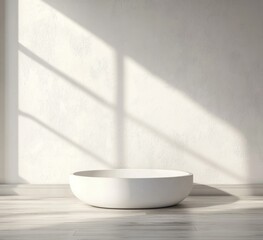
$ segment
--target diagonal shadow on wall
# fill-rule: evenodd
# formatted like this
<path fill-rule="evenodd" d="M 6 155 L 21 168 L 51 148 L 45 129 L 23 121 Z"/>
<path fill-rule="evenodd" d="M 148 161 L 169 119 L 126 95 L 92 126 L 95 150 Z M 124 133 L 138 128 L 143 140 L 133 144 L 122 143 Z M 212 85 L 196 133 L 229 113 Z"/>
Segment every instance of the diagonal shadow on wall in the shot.
<path fill-rule="evenodd" d="M 263 4 L 259 1 L 233 1 L 227 3 L 223 1 L 165 1 L 165 5 L 157 1 L 126 1 L 79 1 L 45 0 L 45 2 L 99 37 L 115 48 L 117 52 L 120 48 L 122 53 L 132 58 L 138 63 L 159 77 L 169 85 L 180 90 L 211 113 L 228 123 L 239 131 L 246 138 L 248 172 L 247 173 L 247 182 L 255 183 L 260 182 L 261 176 L 263 150 L 261 146 L 263 141 L 263 109 L 261 105 L 263 98 L 261 91 L 263 84 L 261 77 L 263 73 L 262 62 L 263 46 L 261 42 L 263 33 L 261 29 Z"/>
<path fill-rule="evenodd" d="M 103 106 L 117 113 L 120 119 L 119 122 L 117 119 L 117 126 L 120 126 L 120 122 L 125 120 L 130 121 L 135 124 L 139 127 L 144 129 L 148 131 L 148 133 L 160 139 L 166 143 L 177 149 L 181 151 L 186 152 L 194 157 L 198 160 L 202 162 L 231 176 L 240 181 L 244 180 L 241 176 L 229 170 L 212 159 L 205 156 L 189 148 L 183 144 L 158 130 L 149 124 L 131 114 L 126 112 L 123 106 L 115 105 L 111 104 L 101 97 L 96 94 L 92 92 L 84 86 L 79 83 L 75 80 L 50 64 L 27 48 L 20 43 L 18 50 L 50 71 L 61 77 L 63 80 L 68 82 L 78 90 L 82 92 L 86 95 L 92 98 Z M 19 114 L 30 119 L 45 128 L 74 146 L 92 156 L 100 161 L 105 163 L 105 160 L 76 143 L 69 138 L 55 130 L 51 127 L 44 123 L 34 116 L 31 115 L 20 110 Z M 118 163 L 117 167 L 120 167 L 124 166 L 124 155 L 118 153 Z M 123 129 L 119 128 L 120 133 L 117 132 L 117 136 L 119 140 L 118 143 L 123 139 L 122 135 Z M 123 95 L 118 97 L 120 99 L 116 103 L 120 102 L 123 104 L 122 98 L 124 98 Z M 120 144 L 121 151 L 124 152 L 123 146 Z M 106 165 L 110 166 L 108 162 Z M 122 111 L 121 116 L 120 111 Z M 119 74 L 122 76 L 122 73 Z"/>
<path fill-rule="evenodd" d="M 113 167 L 112 165 L 103 159 L 103 158 L 92 152 L 87 149 L 79 144 L 75 142 L 68 137 L 54 129 L 39 119 L 27 113 L 20 110 L 19 111 L 19 116 L 21 116 L 30 120 L 39 125 L 50 132 L 77 149 L 87 155 L 93 158 L 97 161 L 98 161 L 107 167 Z"/>

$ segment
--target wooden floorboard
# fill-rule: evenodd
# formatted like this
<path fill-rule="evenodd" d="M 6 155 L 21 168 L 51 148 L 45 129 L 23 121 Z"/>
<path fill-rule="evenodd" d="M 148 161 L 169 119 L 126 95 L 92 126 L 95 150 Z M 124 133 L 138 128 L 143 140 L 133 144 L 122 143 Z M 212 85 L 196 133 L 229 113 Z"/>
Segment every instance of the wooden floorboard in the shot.
<path fill-rule="evenodd" d="M 91 207 L 82 203 L 73 197 L 63 198 L 54 198 L 31 196 L 0 196 L 0 240 L 23 240 L 27 239 L 46 240 L 105 240 L 134 239 L 138 240 L 153 239 L 167 240 L 176 239 L 196 239 L 200 240 L 213 239 L 230 239 L 263 240 L 263 197 L 245 197 L 239 198 L 231 196 L 190 196 L 177 206 L 168 208 L 143 210 L 117 210 L 97 208 Z"/>

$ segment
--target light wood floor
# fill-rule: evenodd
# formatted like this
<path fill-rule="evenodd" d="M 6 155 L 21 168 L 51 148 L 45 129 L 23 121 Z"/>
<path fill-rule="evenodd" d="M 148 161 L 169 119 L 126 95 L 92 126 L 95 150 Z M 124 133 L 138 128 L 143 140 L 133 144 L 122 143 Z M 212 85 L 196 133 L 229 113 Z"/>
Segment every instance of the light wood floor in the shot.
<path fill-rule="evenodd" d="M 90 239 L 94 240 L 145 239 L 159 239 L 163 240 L 174 239 L 242 239 L 250 240 L 255 239 L 263 240 L 263 197 L 247 197 L 240 199 L 228 196 L 210 197 L 189 197 L 179 205 L 175 207 L 158 209 L 142 210 L 113 210 L 90 207 L 73 198 L 55 198 L 20 196 L 0 196 L 0 240 L 9 240 L 14 239 L 18 240 L 31 239 L 41 240 L 45 239 L 50 240 L 68 239 L 79 240 Z"/>

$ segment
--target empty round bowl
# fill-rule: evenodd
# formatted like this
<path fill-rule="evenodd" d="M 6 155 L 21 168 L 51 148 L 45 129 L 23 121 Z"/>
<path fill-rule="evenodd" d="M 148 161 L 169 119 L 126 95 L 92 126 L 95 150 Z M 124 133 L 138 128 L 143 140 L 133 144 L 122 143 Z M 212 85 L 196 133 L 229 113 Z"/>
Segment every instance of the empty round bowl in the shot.
<path fill-rule="evenodd" d="M 134 208 L 154 208 L 170 206 L 174 205 L 180 202 L 189 195 L 193 184 L 193 174 L 187 172 L 175 170 L 140 169 L 116 169 L 112 170 L 95 170 L 76 172 L 70 176 L 70 186 L 74 195 L 82 201 L 93 206 L 108 208 L 125 208 L 129 209 Z"/>

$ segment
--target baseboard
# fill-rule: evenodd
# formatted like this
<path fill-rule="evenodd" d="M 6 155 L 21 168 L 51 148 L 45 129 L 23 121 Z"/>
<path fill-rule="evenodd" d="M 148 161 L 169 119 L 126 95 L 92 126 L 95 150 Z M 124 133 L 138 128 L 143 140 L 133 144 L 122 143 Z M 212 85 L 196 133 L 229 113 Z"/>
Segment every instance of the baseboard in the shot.
<path fill-rule="evenodd" d="M 263 184 L 227 184 L 209 185 L 195 184 L 192 190 L 190 195 L 195 196 L 229 196 L 233 195 L 234 196 L 263 196 Z"/>
<path fill-rule="evenodd" d="M 38 196 L 57 197 L 68 197 L 73 196 L 73 195 L 70 189 L 69 185 L 65 184 L 0 184 L 0 196 L 7 195 L 13 195 L 30 196 Z"/>
<path fill-rule="evenodd" d="M 68 185 L 64 184 L 0 184 L 0 196 L 7 195 L 19 195 L 32 196 L 32 195 L 36 196 L 57 197 L 72 197 L 73 195 Z M 263 184 L 248 184 L 242 185 L 208 185 L 194 184 L 193 188 L 190 195 L 193 196 L 232 196 L 230 195 L 239 196 L 263 196 Z"/>

